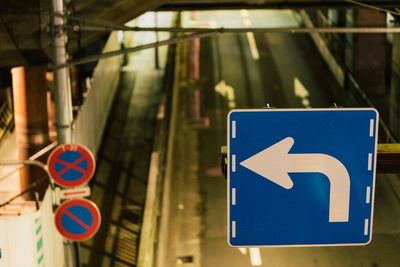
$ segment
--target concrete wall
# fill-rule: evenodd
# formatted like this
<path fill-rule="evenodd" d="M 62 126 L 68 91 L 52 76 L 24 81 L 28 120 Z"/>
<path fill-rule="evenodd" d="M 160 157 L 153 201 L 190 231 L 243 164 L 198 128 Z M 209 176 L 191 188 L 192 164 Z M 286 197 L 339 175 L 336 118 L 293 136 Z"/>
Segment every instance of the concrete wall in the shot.
<path fill-rule="evenodd" d="M 64 259 L 63 240 L 61 236 L 57 231 L 54 222 L 54 215 L 52 211 L 52 198 L 50 189 L 48 189 L 40 209 L 36 212 L 17 216 L 0 216 L 0 267 L 41 267 L 45 266 L 58 267 L 64 267 Z"/>
<path fill-rule="evenodd" d="M 118 85 L 121 67 L 121 57 L 117 56 L 111 58 L 100 60 L 94 71 L 92 83 L 83 104 L 78 112 L 78 115 L 73 123 L 73 143 L 81 144 L 86 146 L 96 155 L 100 145 L 102 137 L 106 124 L 108 116 Z M 107 42 L 103 52 L 111 51 L 120 49 L 120 44 L 118 40 L 117 33 L 113 32 Z"/>
<path fill-rule="evenodd" d="M 394 132 L 395 136 L 400 136 L 400 124 L 399 120 L 400 116 L 400 62 L 400 36 L 394 35 L 393 41 L 392 62 L 392 75 L 391 79 L 390 98 L 390 104 L 389 102 L 390 110 L 390 123 Z"/>
<path fill-rule="evenodd" d="M 344 87 L 345 79 L 345 75 L 344 71 L 340 65 L 338 63 L 335 58 L 332 54 L 323 38 L 321 37 L 319 33 L 311 33 L 310 35 L 317 47 L 321 55 L 324 59 L 328 65 L 341 87 Z M 306 26 L 310 28 L 314 28 L 314 25 L 306 11 L 302 10 L 300 14 Z"/>
<path fill-rule="evenodd" d="M 354 67 L 353 72 L 355 78 L 364 92 L 371 96 L 380 95 L 384 95 L 389 90 L 386 90 L 386 65 L 388 64 L 387 60 L 386 43 L 386 34 L 373 33 L 375 34 L 354 34 Z M 386 14 L 384 13 L 366 9 L 360 9 L 355 11 L 354 18 L 354 23 L 355 27 L 386 27 Z"/>
<path fill-rule="evenodd" d="M 61 267 L 65 266 L 64 256 L 63 239 L 56 229 L 54 221 L 54 214 L 52 208 L 53 204 L 52 193 L 49 187 L 39 210 L 35 212 L 28 212 L 24 215 L 16 216 L 0 216 L 0 267 L 41 267 L 46 266 L 57 267 Z M 87 93 L 84 103 L 81 107 L 73 124 L 73 142 L 86 145 L 95 155 L 99 148 L 109 113 L 118 84 L 119 80 L 121 65 L 121 59 L 119 56 L 99 61 L 94 71 L 91 88 Z M 104 48 L 104 52 L 121 49 L 116 33 L 112 33 Z"/>

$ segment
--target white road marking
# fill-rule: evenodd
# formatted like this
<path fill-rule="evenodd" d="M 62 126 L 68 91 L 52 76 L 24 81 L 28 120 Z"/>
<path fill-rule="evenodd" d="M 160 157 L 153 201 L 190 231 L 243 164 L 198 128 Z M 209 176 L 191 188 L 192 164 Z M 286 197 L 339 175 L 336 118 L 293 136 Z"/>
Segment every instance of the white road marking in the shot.
<path fill-rule="evenodd" d="M 244 17 L 248 17 L 249 13 L 248 10 L 242 9 L 240 12 L 241 16 Z"/>
<path fill-rule="evenodd" d="M 236 155 L 232 155 L 232 165 L 231 163 L 232 167 L 232 172 L 236 172 Z"/>
<path fill-rule="evenodd" d="M 236 121 L 232 121 L 232 139 L 235 139 L 236 137 Z"/>
<path fill-rule="evenodd" d="M 232 238 L 236 238 L 236 221 L 232 221 L 231 230 L 231 232 Z"/>
<path fill-rule="evenodd" d="M 311 108 L 310 103 L 310 102 L 307 98 L 303 98 L 305 99 L 302 99 L 302 102 L 303 106 L 307 108 Z"/>
<path fill-rule="evenodd" d="M 369 153 L 368 156 L 368 171 L 371 171 L 372 169 L 372 153 Z"/>
<path fill-rule="evenodd" d="M 256 44 L 255 37 L 253 32 L 248 32 L 246 33 L 250 49 L 251 54 L 253 59 L 255 60 L 259 60 L 259 53 L 258 48 Z M 243 25 L 246 27 L 250 27 L 252 24 L 251 20 L 248 17 L 247 19 L 248 13 L 247 11 L 242 14 L 242 11 L 241 13 L 243 17 L 247 17 L 243 19 Z M 243 15 L 244 14 L 246 15 Z"/>
<path fill-rule="evenodd" d="M 214 88 L 214 90 L 222 96 L 227 98 L 229 108 L 233 109 L 236 107 L 235 96 L 235 91 L 233 87 L 227 84 L 226 84 L 225 80 L 221 80 Z"/>
<path fill-rule="evenodd" d="M 369 219 L 365 219 L 364 226 L 364 235 L 367 236 L 368 235 L 369 225 Z"/>
<path fill-rule="evenodd" d="M 308 98 L 310 94 L 309 92 L 299 79 L 296 76 L 294 79 L 294 93 L 297 97 L 301 98 L 301 101 L 304 107 L 309 108 L 311 108 L 309 99 Z"/>
<path fill-rule="evenodd" d="M 248 27 L 252 25 L 251 20 L 247 18 L 243 19 L 243 22 L 244 26 Z"/>
<path fill-rule="evenodd" d="M 250 257 L 251 265 L 254 266 L 261 266 L 262 264 L 262 260 L 259 248 L 249 248 Z"/>
<path fill-rule="evenodd" d="M 242 255 L 247 255 L 247 248 L 238 248 L 238 249 Z"/>
<path fill-rule="evenodd" d="M 310 93 L 309 92 L 299 79 L 296 76 L 294 79 L 294 94 L 298 97 L 302 98 L 306 98 L 309 97 Z"/>
<path fill-rule="evenodd" d="M 232 201 L 232 205 L 236 205 L 236 188 L 232 188 L 232 196 L 231 197 Z"/>
<path fill-rule="evenodd" d="M 374 136 L 374 119 L 371 119 L 370 122 L 370 129 L 369 136 L 372 137 Z"/>
<path fill-rule="evenodd" d="M 246 33 L 250 48 L 251 54 L 254 60 L 259 60 L 259 52 L 256 43 L 254 33 L 250 32 L 248 32 Z"/>
<path fill-rule="evenodd" d="M 369 185 L 366 189 L 366 203 L 369 204 L 370 202 L 371 187 Z"/>

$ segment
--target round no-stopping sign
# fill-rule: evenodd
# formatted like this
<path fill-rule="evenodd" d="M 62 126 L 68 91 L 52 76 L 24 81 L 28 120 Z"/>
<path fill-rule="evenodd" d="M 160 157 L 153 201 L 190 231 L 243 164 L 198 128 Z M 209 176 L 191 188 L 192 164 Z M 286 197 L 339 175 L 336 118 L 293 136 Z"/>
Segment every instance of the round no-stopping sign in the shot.
<path fill-rule="evenodd" d="M 55 212 L 55 221 L 56 227 L 62 236 L 70 240 L 75 241 L 83 241 L 89 239 L 95 235 L 99 228 L 101 223 L 101 216 L 99 210 L 96 205 L 92 202 L 88 200 L 84 199 L 73 199 L 63 203 L 59 206 Z"/>
<path fill-rule="evenodd" d="M 54 182 L 60 186 L 68 188 L 78 187 L 87 183 L 93 176 L 95 169 L 95 160 L 93 154 L 85 146 L 74 144 L 65 144 L 59 146 L 53 150 L 49 157 L 47 162 L 49 173 Z"/>

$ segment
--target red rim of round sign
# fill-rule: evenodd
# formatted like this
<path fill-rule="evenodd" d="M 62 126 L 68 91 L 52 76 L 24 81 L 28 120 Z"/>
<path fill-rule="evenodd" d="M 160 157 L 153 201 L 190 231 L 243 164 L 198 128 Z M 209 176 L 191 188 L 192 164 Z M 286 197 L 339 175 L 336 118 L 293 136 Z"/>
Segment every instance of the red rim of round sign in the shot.
<path fill-rule="evenodd" d="M 89 200 L 85 199 L 73 199 L 64 202 L 56 209 L 55 214 L 55 224 L 57 229 L 62 236 L 70 240 L 75 241 L 83 241 L 87 240 L 91 238 L 96 234 L 100 227 L 101 223 L 101 215 L 99 210 L 96 204 Z M 92 217 L 92 225 L 88 227 L 87 232 L 80 234 L 74 234 L 67 231 L 64 227 L 62 223 L 62 216 L 68 208 L 72 206 L 82 206 L 86 208 L 91 213 Z"/>
<path fill-rule="evenodd" d="M 80 186 L 85 184 L 92 178 L 95 171 L 95 159 L 93 155 L 89 149 L 82 145 L 74 144 L 65 144 L 57 147 L 52 151 L 48 158 L 47 162 L 49 174 L 52 179 L 57 185 L 68 188 L 72 188 Z M 69 181 L 59 176 L 56 172 L 55 165 L 58 159 L 61 154 L 68 151 L 75 151 L 81 153 L 87 162 L 87 171 L 83 174 L 81 178 L 73 181 Z"/>

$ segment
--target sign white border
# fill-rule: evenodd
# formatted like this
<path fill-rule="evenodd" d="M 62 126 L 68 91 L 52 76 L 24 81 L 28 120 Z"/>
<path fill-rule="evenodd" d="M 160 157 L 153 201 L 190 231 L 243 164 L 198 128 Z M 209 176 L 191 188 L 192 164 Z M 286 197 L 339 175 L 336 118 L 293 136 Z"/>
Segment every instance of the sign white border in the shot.
<path fill-rule="evenodd" d="M 237 112 L 251 112 L 255 113 L 260 112 L 284 112 L 286 111 L 291 112 L 295 111 L 308 112 L 313 112 L 317 111 L 330 112 L 357 111 L 372 111 L 376 113 L 375 132 L 375 146 L 373 168 L 373 175 L 371 205 L 371 215 L 369 227 L 369 240 L 365 243 L 355 243 L 333 244 L 308 244 L 286 245 L 258 245 L 255 247 L 325 247 L 348 246 L 365 246 L 371 243 L 372 239 L 373 229 L 374 205 L 375 196 L 376 176 L 377 149 L 378 145 L 379 114 L 379 112 L 374 108 L 319 108 L 307 109 L 295 108 L 291 109 L 265 108 L 261 109 L 235 109 L 230 111 L 227 116 L 227 195 L 227 243 L 232 247 L 245 247 L 250 248 L 255 246 L 234 245 L 230 243 L 230 231 L 231 227 L 230 214 L 230 203 L 231 199 L 230 184 L 230 136 L 231 132 L 230 119 L 232 113 Z M 237 234 L 235 228 L 235 235 Z"/>

